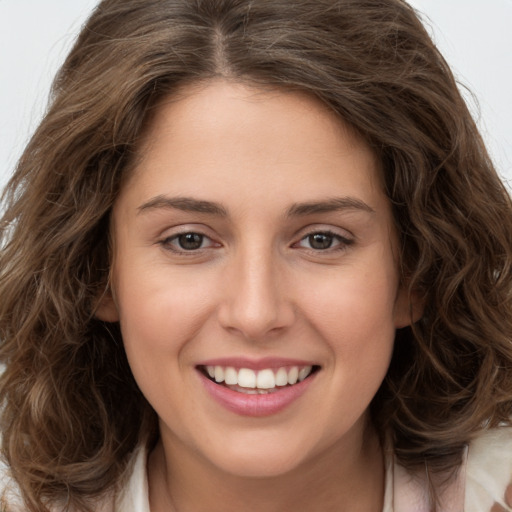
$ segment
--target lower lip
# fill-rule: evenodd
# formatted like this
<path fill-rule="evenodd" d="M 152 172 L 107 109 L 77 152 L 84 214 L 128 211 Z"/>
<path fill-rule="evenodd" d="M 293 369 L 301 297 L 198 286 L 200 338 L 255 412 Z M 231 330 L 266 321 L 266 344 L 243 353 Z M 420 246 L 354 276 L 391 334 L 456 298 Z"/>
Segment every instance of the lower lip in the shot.
<path fill-rule="evenodd" d="M 310 385 L 316 374 L 311 375 L 303 381 L 291 386 L 285 387 L 277 391 L 266 394 L 247 394 L 231 390 L 224 386 L 215 383 L 199 372 L 203 384 L 210 395 L 214 400 L 228 410 L 239 415 L 257 417 L 268 416 L 279 413 L 290 405 L 302 395 Z"/>

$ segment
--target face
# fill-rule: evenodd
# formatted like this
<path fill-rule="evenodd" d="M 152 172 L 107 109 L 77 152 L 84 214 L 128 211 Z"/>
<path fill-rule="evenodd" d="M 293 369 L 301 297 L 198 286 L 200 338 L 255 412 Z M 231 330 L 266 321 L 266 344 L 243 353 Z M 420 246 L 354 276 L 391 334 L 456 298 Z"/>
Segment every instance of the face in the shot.
<path fill-rule="evenodd" d="M 115 248 L 112 274 L 113 301 L 106 300 L 97 314 L 105 320 L 120 322 L 126 353 L 136 381 L 158 415 L 165 453 L 176 458 L 190 456 L 231 474 L 261 476 L 284 474 L 332 451 L 346 454 L 361 448 L 368 406 L 386 373 L 392 351 L 395 329 L 409 323 L 409 307 L 399 286 L 391 209 L 383 190 L 378 163 L 369 147 L 318 101 L 298 93 L 262 91 L 235 84 L 214 81 L 160 105 L 140 147 L 142 157 L 115 204 L 113 218 Z"/>

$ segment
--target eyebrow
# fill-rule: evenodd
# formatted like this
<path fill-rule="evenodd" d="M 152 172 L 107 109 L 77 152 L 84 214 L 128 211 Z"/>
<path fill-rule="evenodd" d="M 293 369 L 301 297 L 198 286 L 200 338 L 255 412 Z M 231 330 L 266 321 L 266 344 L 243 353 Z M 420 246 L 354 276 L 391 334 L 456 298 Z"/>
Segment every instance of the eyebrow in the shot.
<path fill-rule="evenodd" d="M 288 209 L 287 214 L 288 217 L 299 216 L 304 216 L 313 214 L 324 213 L 347 210 L 359 210 L 374 214 L 375 210 L 365 202 L 357 198 L 351 197 L 341 197 L 339 198 L 333 198 L 322 201 L 299 203 L 294 204 Z"/>
<path fill-rule="evenodd" d="M 209 201 L 196 199 L 189 197 L 170 197 L 163 195 L 159 195 L 142 204 L 138 209 L 139 214 L 146 211 L 162 209 L 176 209 L 187 212 L 202 213 L 224 217 L 228 217 L 228 213 L 224 207 L 217 203 Z M 342 197 L 340 198 L 333 198 L 321 201 L 298 203 L 293 204 L 287 211 L 286 216 L 288 217 L 301 216 L 347 210 L 359 210 L 374 214 L 375 210 L 362 200 L 352 197 Z"/>
<path fill-rule="evenodd" d="M 159 195 L 142 204 L 142 205 L 138 207 L 138 213 L 160 209 L 176 209 L 188 212 L 203 213 L 225 217 L 228 215 L 226 210 L 219 204 L 214 202 L 203 200 L 199 200 L 188 197 L 170 197 L 162 195 Z"/>

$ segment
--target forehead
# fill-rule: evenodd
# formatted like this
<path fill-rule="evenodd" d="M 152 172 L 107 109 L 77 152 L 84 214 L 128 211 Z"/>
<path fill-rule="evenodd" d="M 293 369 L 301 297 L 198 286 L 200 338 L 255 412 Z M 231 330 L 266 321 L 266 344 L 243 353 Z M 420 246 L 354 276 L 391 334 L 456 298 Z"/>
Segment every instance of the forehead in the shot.
<path fill-rule="evenodd" d="M 337 115 L 317 99 L 307 94 L 279 89 L 265 90 L 245 85 L 223 81 L 213 81 L 192 86 L 164 99 L 154 108 L 138 147 L 138 159 L 130 179 L 141 192 L 147 187 L 147 193 L 164 193 L 166 188 L 188 195 L 192 192 L 209 193 L 213 184 L 228 185 L 233 180 L 241 180 L 255 191 L 263 181 L 285 191 L 298 193 L 300 188 L 306 194 L 315 186 L 327 196 L 334 183 L 349 189 L 355 186 L 381 194 L 383 189 L 379 162 L 366 142 Z"/>

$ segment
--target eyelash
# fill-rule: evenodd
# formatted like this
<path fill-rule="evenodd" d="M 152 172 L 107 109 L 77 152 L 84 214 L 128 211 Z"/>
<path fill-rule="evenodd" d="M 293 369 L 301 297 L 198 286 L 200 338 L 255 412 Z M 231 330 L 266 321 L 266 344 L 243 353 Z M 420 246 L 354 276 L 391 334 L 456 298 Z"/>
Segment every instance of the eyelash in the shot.
<path fill-rule="evenodd" d="M 165 249 L 181 255 L 193 255 L 210 247 L 203 247 L 203 243 L 207 240 L 210 240 L 210 245 L 216 247 L 220 247 L 220 244 L 213 242 L 210 237 L 199 232 L 193 231 L 185 231 L 165 238 L 158 243 Z M 183 237 L 192 236 L 200 237 L 200 247 L 193 249 L 187 249 L 180 247 L 173 246 L 173 242 L 177 241 L 179 243 L 180 238 Z"/>
<path fill-rule="evenodd" d="M 298 242 L 292 245 L 293 248 L 302 248 L 314 254 L 338 252 L 345 250 L 354 243 L 354 241 L 330 230 L 314 230 L 304 235 Z M 185 231 L 165 238 L 159 242 L 162 247 L 177 254 L 188 256 L 196 255 L 203 250 L 212 247 L 220 247 L 221 244 L 213 242 L 210 237 L 202 233 L 194 231 Z M 174 242 L 180 243 L 180 237 L 196 237 L 196 243 L 200 243 L 199 247 L 188 249 L 174 245 Z M 328 247 L 322 248 L 317 248 L 311 247 L 312 237 L 322 236 L 330 239 Z M 310 247 L 303 247 L 301 243 L 309 240 Z M 203 246 L 208 239 L 210 243 L 207 247 Z"/>
<path fill-rule="evenodd" d="M 313 230 L 302 237 L 297 243 L 293 244 L 293 248 L 294 247 L 300 246 L 301 243 L 309 239 L 311 244 L 311 238 L 319 235 L 331 238 L 331 245 L 323 249 L 316 249 L 312 247 L 303 247 L 307 250 L 316 254 L 330 252 L 344 251 L 345 250 L 354 243 L 354 240 L 343 236 L 333 231 L 329 230 Z M 337 243 L 333 248 L 332 243 L 337 242 Z"/>

